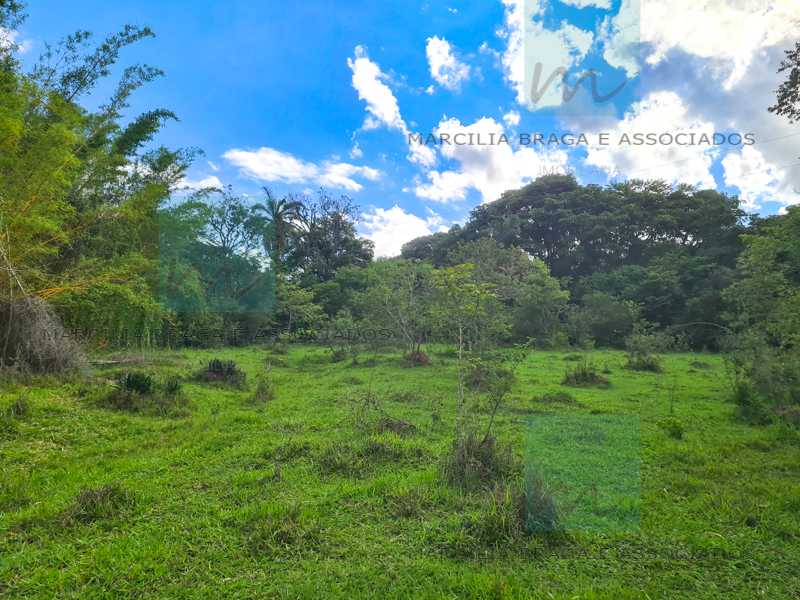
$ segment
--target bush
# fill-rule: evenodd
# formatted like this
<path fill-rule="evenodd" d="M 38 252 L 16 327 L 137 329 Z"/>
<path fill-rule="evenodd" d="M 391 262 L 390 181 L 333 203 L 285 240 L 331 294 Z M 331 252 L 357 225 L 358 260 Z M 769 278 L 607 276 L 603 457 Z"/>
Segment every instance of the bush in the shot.
<path fill-rule="evenodd" d="M 737 415 L 744 420 L 754 424 L 766 424 L 774 419 L 790 415 L 795 407 L 800 407 L 800 354 L 797 350 L 773 348 L 756 336 L 743 336 L 734 341 L 735 349 L 726 356 L 726 363 L 732 378 L 732 399 L 736 406 Z"/>
<path fill-rule="evenodd" d="M 420 350 L 417 350 L 406 355 L 405 359 L 407 363 L 413 366 L 425 366 L 430 364 L 430 359 L 426 353 Z"/>
<path fill-rule="evenodd" d="M 625 368 L 630 370 L 648 372 L 658 373 L 662 372 L 662 367 L 660 359 L 652 355 L 647 356 L 643 356 L 629 357 L 626 363 Z"/>
<path fill-rule="evenodd" d="M 182 392 L 182 385 L 180 379 L 173 376 L 158 383 L 152 375 L 140 372 L 127 372 L 120 376 L 114 389 L 99 398 L 99 405 L 115 410 L 136 413 L 151 413 L 161 415 L 171 415 L 178 416 L 183 414 L 182 409 L 189 403 Z"/>
<path fill-rule="evenodd" d="M 0 304 L 0 367 L 42 374 L 53 374 L 82 369 L 86 364 L 86 360 L 79 346 L 67 332 L 50 306 L 40 298 L 30 297 Z"/>
<path fill-rule="evenodd" d="M 527 532 L 539 534 L 557 532 L 560 528 L 560 513 L 555 501 L 542 476 L 533 469 L 529 469 L 526 474 L 523 495 L 523 512 L 524 528 Z"/>
<path fill-rule="evenodd" d="M 488 506 L 477 515 L 467 518 L 462 526 L 466 534 L 471 537 L 476 547 L 483 548 L 489 547 L 498 550 L 522 537 L 525 532 L 525 496 L 521 492 L 519 485 L 496 485 L 490 496 Z"/>
<path fill-rule="evenodd" d="M 572 369 L 567 370 L 561 384 L 575 387 L 596 386 L 607 387 L 611 384 L 607 379 L 597 373 L 595 366 L 589 363 L 585 358 Z"/>
<path fill-rule="evenodd" d="M 733 388 L 732 399 L 736 406 L 736 413 L 739 418 L 747 422 L 754 424 L 767 424 L 771 420 L 767 404 L 763 398 L 759 396 L 751 382 L 747 380 L 740 380 L 735 383 Z"/>
<path fill-rule="evenodd" d="M 661 359 L 656 355 L 674 348 L 677 342 L 674 337 L 664 334 L 657 334 L 649 333 L 643 329 L 639 328 L 631 335 L 626 338 L 627 362 L 625 367 L 630 370 L 654 372 L 658 373 L 662 371 Z"/>
<path fill-rule="evenodd" d="M 246 375 L 237 365 L 235 361 L 224 361 L 220 359 L 212 359 L 199 374 L 199 379 L 206 382 L 218 383 L 222 383 L 236 387 L 243 387 L 246 381 Z"/>
<path fill-rule="evenodd" d="M 258 379 L 255 392 L 250 398 L 250 403 L 256 405 L 265 404 L 271 401 L 275 398 L 275 392 L 274 385 L 270 377 L 264 376 L 260 376 Z"/>
<path fill-rule="evenodd" d="M 512 388 L 516 378 L 513 370 L 501 364 L 497 364 L 487 361 L 479 359 L 472 359 L 469 363 L 465 377 L 465 383 L 470 390 L 482 392 L 487 392 L 493 395 L 504 395 Z"/>
<path fill-rule="evenodd" d="M 448 484 L 467 490 L 483 487 L 491 487 L 496 483 L 509 477 L 519 471 L 519 465 L 511 447 L 499 445 L 493 435 L 482 439 L 471 430 L 454 441 L 449 453 L 444 458 L 441 468 L 444 477 Z"/>
<path fill-rule="evenodd" d="M 570 394 L 565 392 L 557 392 L 555 393 L 547 393 L 534 399 L 535 402 L 547 404 L 561 404 L 570 405 L 579 404 L 577 400 Z"/>
<path fill-rule="evenodd" d="M 31 410 L 28 398 L 25 394 L 21 394 L 6 408 L 5 413 L 6 416 L 11 419 L 17 419 L 24 418 L 30 415 Z"/>
<path fill-rule="evenodd" d="M 683 425 L 677 418 L 672 417 L 661 420 L 658 424 L 661 429 L 670 437 L 677 440 L 683 439 L 684 433 Z"/>
<path fill-rule="evenodd" d="M 119 385 L 121 389 L 127 392 L 143 395 L 152 394 L 156 387 L 154 380 L 149 374 L 138 372 L 130 372 L 122 375 L 119 381 Z"/>
<path fill-rule="evenodd" d="M 468 517 L 463 521 L 460 530 L 446 543 L 457 556 L 478 556 L 485 553 L 487 549 L 493 551 L 507 550 L 510 546 L 517 545 L 530 535 L 545 536 L 557 535 L 561 532 L 560 513 L 554 500 L 541 478 L 533 473 L 529 473 L 524 481 L 495 485 L 489 497 L 488 504 L 478 513 Z"/>
<path fill-rule="evenodd" d="M 174 376 L 166 378 L 163 384 L 163 390 L 165 395 L 172 397 L 178 396 L 182 390 L 182 384 L 179 377 Z"/>
<path fill-rule="evenodd" d="M 108 519 L 116 517 L 135 504 L 135 496 L 115 482 L 98 488 L 83 489 L 76 497 L 71 506 L 64 511 L 63 516 L 65 520 L 83 523 L 89 523 L 104 519 Z"/>

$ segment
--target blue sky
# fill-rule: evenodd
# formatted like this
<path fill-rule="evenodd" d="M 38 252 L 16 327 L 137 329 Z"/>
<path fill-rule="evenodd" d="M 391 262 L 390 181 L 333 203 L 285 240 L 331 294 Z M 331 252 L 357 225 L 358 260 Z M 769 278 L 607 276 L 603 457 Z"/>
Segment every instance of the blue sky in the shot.
<path fill-rule="evenodd" d="M 546 172 L 573 171 L 582 182 L 602 183 L 633 177 L 658 177 L 739 194 L 751 209 L 769 213 L 797 201 L 798 173 L 792 158 L 800 155 L 799 129 L 766 112 L 780 78 L 774 73 L 783 50 L 791 46 L 800 8 L 745 0 L 733 8 L 724 0 L 709 0 L 704 8 L 685 0 L 567 0 L 531 0 L 334 2 L 172 1 L 139 0 L 135 3 L 35 0 L 29 7 L 29 18 L 19 35 L 24 41 L 24 61 L 33 61 L 44 44 L 83 27 L 101 37 L 129 23 L 151 26 L 158 36 L 126 51 L 120 64 L 145 62 L 163 69 L 167 76 L 137 93 L 130 115 L 159 106 L 174 110 L 182 121 L 167 126 L 157 142 L 173 147 L 199 147 L 206 153 L 191 169 L 186 186 L 218 182 L 255 196 L 265 184 L 279 194 L 326 188 L 333 193 L 348 193 L 363 207 L 362 232 L 375 240 L 381 255 L 395 254 L 403 241 L 462 222 L 471 208 Z M 566 103 L 556 83 L 535 105 L 528 96 L 535 64 L 541 62 L 545 76 L 561 66 L 573 77 L 594 69 L 602 93 L 626 81 L 622 92 L 603 104 L 591 100 L 587 79 L 574 99 Z M 757 141 L 753 146 L 625 146 L 617 143 L 623 133 L 680 133 L 753 132 Z M 409 148 L 407 133 L 507 133 L 511 144 Z M 590 145 L 522 147 L 518 143 L 519 132 L 586 133 Z M 611 141 L 603 147 L 595 142 L 604 131 Z M 107 87 L 98 90 L 97 103 L 110 91 Z"/>

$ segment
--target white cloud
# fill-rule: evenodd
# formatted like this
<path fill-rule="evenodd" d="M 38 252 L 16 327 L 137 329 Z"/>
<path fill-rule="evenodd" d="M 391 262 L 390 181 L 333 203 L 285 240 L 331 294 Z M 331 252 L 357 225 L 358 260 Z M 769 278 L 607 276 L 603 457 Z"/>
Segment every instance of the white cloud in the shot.
<path fill-rule="evenodd" d="M 599 168 L 606 172 L 610 178 L 620 177 L 646 179 L 658 178 L 674 183 L 686 183 L 704 188 L 716 188 L 716 183 L 710 170 L 717 150 L 711 145 L 680 145 L 676 144 L 634 145 L 635 135 L 671 133 L 695 134 L 697 139 L 702 133 L 712 137 L 715 131 L 713 123 L 691 118 L 687 107 L 679 96 L 673 92 L 657 92 L 634 104 L 615 128 L 605 131 L 609 136 L 607 145 L 594 145 L 589 147 L 586 163 Z M 624 133 L 631 139 L 631 144 L 618 144 Z M 597 131 L 590 139 L 596 139 Z"/>
<path fill-rule="evenodd" d="M 363 152 L 357 140 L 353 145 L 349 154 L 350 158 L 354 159 L 358 159 L 363 157 Z"/>
<path fill-rule="evenodd" d="M 567 153 L 561 150 L 541 150 L 530 147 L 513 148 L 509 143 L 475 145 L 439 145 L 439 151 L 443 158 L 459 163 L 458 170 L 437 171 L 433 169 L 427 173 L 427 182 L 416 184 L 415 193 L 420 197 L 439 202 L 463 200 L 470 189 L 475 189 L 481 194 L 484 202 L 496 200 L 505 191 L 517 188 L 547 172 L 562 171 L 566 168 L 568 160 Z M 485 117 L 470 125 L 463 125 L 459 120 L 452 118 L 443 120 L 436 129 L 436 135 L 447 134 L 453 138 L 457 134 L 472 134 L 473 141 L 488 140 L 491 136 L 497 141 L 505 131 L 503 125 L 493 119 Z"/>
<path fill-rule="evenodd" d="M 348 65 L 353 73 L 352 84 L 360 99 L 366 101 L 368 115 L 362 127 L 365 130 L 376 129 L 383 125 L 390 129 L 399 130 L 407 138 L 409 130 L 401 115 L 397 100 L 390 88 L 385 83 L 386 77 L 377 64 L 370 60 L 365 47 L 356 46 L 354 59 L 348 58 Z M 410 145 L 409 160 L 422 166 L 429 167 L 435 164 L 435 154 L 427 147 L 416 145 Z"/>
<path fill-rule="evenodd" d="M 503 120 L 507 126 L 511 127 L 515 127 L 519 125 L 521 118 L 519 111 L 512 110 L 507 113 L 503 115 Z"/>
<path fill-rule="evenodd" d="M 207 163 L 209 167 L 213 172 L 217 172 L 219 171 L 219 167 L 213 162 L 209 160 Z"/>
<path fill-rule="evenodd" d="M 723 84 L 729 76 L 729 72 L 719 68 L 719 61 L 694 56 L 681 52 L 671 55 L 669 59 L 646 68 L 645 77 L 648 89 L 679 94 L 686 111 L 684 123 L 698 122 L 711 123 L 717 132 L 754 133 L 756 143 L 750 150 L 725 147 L 719 152 L 733 152 L 734 156 L 721 164 L 725 171 L 723 179 L 739 190 L 743 201 L 753 208 L 758 208 L 765 202 L 774 201 L 785 205 L 798 202 L 800 198 L 796 190 L 800 189 L 800 168 L 795 168 L 799 154 L 800 130 L 785 119 L 765 110 L 775 103 L 775 91 L 786 76 L 776 72 L 785 50 L 793 45 L 790 41 L 783 41 L 754 53 L 743 76 L 728 88 Z M 632 176 L 660 176 L 660 169 L 652 169 Z M 772 177 L 770 184 L 765 185 L 763 172 Z M 669 127 L 669 123 L 657 125 L 661 131 Z"/>
<path fill-rule="evenodd" d="M 502 63 L 506 79 L 516 93 L 518 103 L 532 110 L 546 107 L 559 106 L 563 103 L 563 85 L 560 68 L 568 70 L 577 65 L 586 55 L 594 42 L 594 34 L 563 21 L 558 29 L 547 29 L 541 19 L 545 7 L 539 2 L 532 0 L 503 0 L 505 7 L 505 23 L 498 33 L 506 42 L 506 48 L 502 56 Z M 533 99 L 531 91 L 535 87 L 542 91 L 541 97 Z M 537 64 L 540 70 L 538 85 L 534 87 Z"/>
<path fill-rule="evenodd" d="M 357 166 L 347 163 L 337 162 L 339 163 L 324 163 L 319 176 L 317 182 L 323 186 L 346 189 L 353 191 L 357 191 L 361 190 L 363 186 L 352 178 L 359 177 L 371 181 L 375 181 L 381 176 L 378 170 L 368 167 Z"/>
<path fill-rule="evenodd" d="M 775 201 L 785 205 L 796 204 L 800 202 L 800 196 L 797 192 L 791 193 L 782 184 L 787 180 L 787 173 L 783 169 L 768 162 L 760 151 L 752 146 L 747 146 L 736 152 L 730 152 L 722 161 L 725 183 L 739 189 L 741 201 L 749 211 L 758 208 L 763 201 Z"/>
<path fill-rule="evenodd" d="M 711 60 L 716 71 L 723 74 L 724 84 L 728 89 L 741 80 L 759 50 L 793 38 L 800 24 L 800 4 L 791 0 L 768 2 L 761 0 L 706 0 L 702 2 L 691 0 L 624 0 L 619 13 L 610 23 L 606 23 L 603 38 L 606 42 L 605 58 L 611 65 L 625 68 L 629 75 L 638 71 L 637 44 L 642 41 L 647 45 L 643 59 L 650 65 L 656 65 L 665 60 L 670 52 L 676 49 L 697 57 Z"/>
<path fill-rule="evenodd" d="M 188 178 L 184 178 L 179 181 L 176 188 L 195 191 L 210 188 L 216 188 L 220 189 L 224 187 L 221 181 L 217 176 L 212 175 L 199 179 L 195 180 Z"/>
<path fill-rule="evenodd" d="M 33 46 L 32 41 L 27 39 L 21 39 L 18 31 L 5 29 L 0 26 L 0 52 L 7 51 L 12 48 L 16 47 L 16 51 L 21 54 L 28 52 Z"/>
<path fill-rule="evenodd" d="M 641 17 L 640 6 L 640 0 L 622 0 L 619 11 L 615 16 L 606 18 L 601 25 L 598 38 L 604 45 L 603 57 L 608 64 L 614 67 L 624 69 L 628 77 L 633 78 L 638 74 L 641 68 L 640 61 L 640 44 L 641 40 L 640 27 Z"/>
<path fill-rule="evenodd" d="M 320 185 L 355 191 L 361 190 L 364 186 L 354 178 L 376 181 L 380 176 L 380 172 L 374 169 L 341 162 L 325 161 L 319 164 L 304 161 L 290 154 L 266 147 L 253 151 L 234 149 L 228 151 L 222 156 L 229 162 L 240 169 L 241 175 L 261 181 L 291 184 L 314 182 Z"/>
<path fill-rule="evenodd" d="M 404 132 L 406 128 L 405 123 L 402 119 L 397 101 L 392 91 L 384 82 L 386 78 L 377 64 L 369 60 L 365 46 L 356 46 L 354 59 L 348 58 L 348 65 L 352 72 L 352 84 L 358 93 L 359 98 L 367 103 L 367 111 L 372 117 L 365 127 L 367 129 L 375 128 L 383 124 L 392 129 L 397 129 Z"/>
<path fill-rule="evenodd" d="M 604 9 L 611 9 L 611 0 L 561 0 L 563 3 L 574 6 L 578 8 L 594 7 Z"/>
<path fill-rule="evenodd" d="M 361 217 L 360 226 L 365 236 L 375 243 L 375 256 L 380 257 L 390 257 L 399 255 L 404 244 L 413 239 L 447 229 L 442 218 L 433 211 L 428 210 L 428 217 L 424 219 L 406 211 L 397 205 L 389 209 L 375 208 L 370 212 L 363 213 Z"/>
<path fill-rule="evenodd" d="M 451 45 L 446 39 L 434 36 L 427 39 L 426 52 L 430 73 L 433 79 L 440 85 L 449 90 L 459 90 L 463 82 L 470 78 L 470 67 L 458 60 L 453 51 Z"/>

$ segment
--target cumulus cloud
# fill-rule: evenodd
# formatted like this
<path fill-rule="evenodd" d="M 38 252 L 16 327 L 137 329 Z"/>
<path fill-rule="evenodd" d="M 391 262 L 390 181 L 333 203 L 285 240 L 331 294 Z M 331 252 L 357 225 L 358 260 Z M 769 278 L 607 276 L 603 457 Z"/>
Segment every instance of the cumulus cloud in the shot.
<path fill-rule="evenodd" d="M 396 97 L 386 83 L 387 78 L 378 65 L 369 58 L 365 46 L 356 46 L 353 59 L 348 58 L 348 65 L 352 72 L 352 84 L 360 99 L 366 102 L 367 116 L 362 127 L 365 130 L 376 129 L 382 126 L 401 132 L 407 140 L 410 132 L 406 123 L 402 117 Z M 424 146 L 411 144 L 410 149 L 409 160 L 422 166 L 429 167 L 435 163 L 435 155 L 431 149 Z"/>
<path fill-rule="evenodd" d="M 519 111 L 512 110 L 507 113 L 503 115 L 503 120 L 507 126 L 511 127 L 515 127 L 519 125 L 521 118 Z"/>
<path fill-rule="evenodd" d="M 708 68 L 723 74 L 724 85 L 729 89 L 741 80 L 754 58 L 760 50 L 792 38 L 800 25 L 800 6 L 795 2 L 765 2 L 761 0 L 707 0 L 701 3 L 694 0 L 623 0 L 619 13 L 604 24 L 602 37 L 606 45 L 604 57 L 612 66 L 624 68 L 629 75 L 639 71 L 639 43 L 643 43 L 643 60 L 650 65 L 657 65 L 665 60 L 675 50 L 709 60 Z"/>
<path fill-rule="evenodd" d="M 563 101 L 562 69 L 569 70 L 579 64 L 591 48 L 594 40 L 594 34 L 563 21 L 558 29 L 550 29 L 543 23 L 544 6 L 541 2 L 530 0 L 503 0 L 505 7 L 505 22 L 498 34 L 506 40 L 506 48 L 501 59 L 506 80 L 516 93 L 517 102 L 531 109 L 560 106 Z M 540 92 L 539 98 L 533 98 L 531 92 L 535 86 Z M 538 86 L 535 79 L 537 70 L 539 74 Z"/>
<path fill-rule="evenodd" d="M 710 145 L 680 145 L 673 143 L 635 145 L 635 136 L 653 134 L 694 134 L 697 140 L 702 135 L 713 136 L 715 129 L 713 123 L 691 117 L 687 107 L 679 96 L 673 92 L 663 91 L 650 94 L 641 101 L 634 104 L 615 128 L 602 132 L 609 134 L 608 145 L 593 145 L 588 148 L 587 164 L 600 168 L 608 174 L 609 178 L 626 177 L 645 179 L 658 178 L 674 183 L 685 183 L 705 188 L 716 188 L 716 183 L 711 170 L 717 150 Z M 631 143 L 618 143 L 625 134 Z"/>
<path fill-rule="evenodd" d="M 222 156 L 233 165 L 239 168 L 242 175 L 249 178 L 266 182 L 277 182 L 289 184 L 314 183 L 325 186 L 355 191 L 361 190 L 363 186 L 356 178 L 374 181 L 380 177 L 381 172 L 373 168 L 332 161 L 325 161 L 319 164 L 305 161 L 290 154 L 266 147 L 255 150 L 231 149 Z"/>
<path fill-rule="evenodd" d="M 731 152 L 723 159 L 724 177 L 726 185 L 738 188 L 740 192 L 740 198 L 747 209 L 752 210 L 759 207 L 764 200 L 775 201 L 785 205 L 797 203 L 800 198 L 797 193 L 793 193 L 783 189 L 782 183 L 788 178 L 785 169 L 768 162 L 757 148 L 751 146 L 747 146 L 736 152 Z"/>
<path fill-rule="evenodd" d="M 463 82 L 470 78 L 470 67 L 457 59 L 451 45 L 446 39 L 435 36 L 427 39 L 426 52 L 430 73 L 433 79 L 440 85 L 449 90 L 459 90 Z"/>
<path fill-rule="evenodd" d="M 613 17 L 606 17 L 600 27 L 598 38 L 604 47 L 603 57 L 608 64 L 614 67 L 623 69 L 629 78 L 633 78 L 640 72 L 641 66 L 640 52 L 642 40 L 640 30 L 641 17 L 640 6 L 640 0 L 622 0 L 619 10 Z"/>
<path fill-rule="evenodd" d="M 695 55 L 677 47 L 670 51 L 669 58 L 652 65 L 646 65 L 643 74 L 646 93 L 669 92 L 677 94 L 686 110 L 685 118 L 687 122 L 711 123 L 717 132 L 731 131 L 754 134 L 756 145 L 748 148 L 723 148 L 720 154 L 727 153 L 721 164 L 723 175 L 720 179 L 740 193 L 742 200 L 752 209 L 757 209 L 765 202 L 774 201 L 784 205 L 797 203 L 800 199 L 796 190 L 800 188 L 800 168 L 796 168 L 800 133 L 788 120 L 768 112 L 766 108 L 775 103 L 775 92 L 785 75 L 777 74 L 777 67 L 783 57 L 783 52 L 794 44 L 789 40 L 783 40 L 753 53 L 742 76 L 732 82 L 730 69 L 721 67 L 734 64 Z M 651 170 L 634 176 L 659 176 L 660 170 Z M 662 131 L 668 124 L 658 125 Z"/>
<path fill-rule="evenodd" d="M 437 147 L 443 158 L 458 164 L 458 169 L 442 171 L 431 170 L 426 173 L 427 182 L 418 182 L 414 190 L 417 196 L 438 202 L 450 202 L 464 199 L 471 188 L 480 193 L 484 202 L 494 201 L 506 190 L 517 188 L 547 172 L 560 172 L 565 170 L 568 162 L 568 154 L 561 150 L 544 150 L 531 147 L 514 147 L 505 143 L 476 143 L 481 140 L 486 141 L 492 136 L 497 141 L 505 132 L 503 125 L 491 118 L 484 117 L 469 125 L 462 124 L 457 118 L 442 119 L 435 132 L 438 137 L 446 133 L 452 140 L 456 134 L 471 135 L 475 143 L 467 145 L 443 144 Z"/>
<path fill-rule="evenodd" d="M 360 227 L 364 235 L 375 243 L 375 256 L 380 257 L 390 257 L 399 255 L 403 244 L 413 239 L 440 231 L 447 231 L 444 220 L 435 212 L 427 210 L 427 218 L 424 219 L 406 211 L 397 205 L 389 209 L 376 208 L 361 215 Z"/>
<path fill-rule="evenodd" d="M 217 176 L 212 175 L 197 179 L 193 179 L 186 177 L 180 180 L 177 185 L 178 188 L 187 190 L 194 191 L 210 188 L 222 189 L 223 185 L 221 181 Z"/>

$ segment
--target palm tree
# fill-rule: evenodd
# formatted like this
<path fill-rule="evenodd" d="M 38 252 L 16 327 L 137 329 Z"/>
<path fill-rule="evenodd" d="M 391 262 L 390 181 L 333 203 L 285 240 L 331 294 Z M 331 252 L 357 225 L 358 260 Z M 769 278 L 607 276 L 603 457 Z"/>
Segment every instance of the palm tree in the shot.
<path fill-rule="evenodd" d="M 263 240 L 264 246 L 270 257 L 276 272 L 283 272 L 283 258 L 288 248 L 289 236 L 296 227 L 301 217 L 300 212 L 303 206 L 302 202 L 290 198 L 275 199 L 268 188 L 264 188 L 267 197 L 266 204 L 257 204 L 252 208 L 256 211 L 264 213 L 267 224 Z"/>

